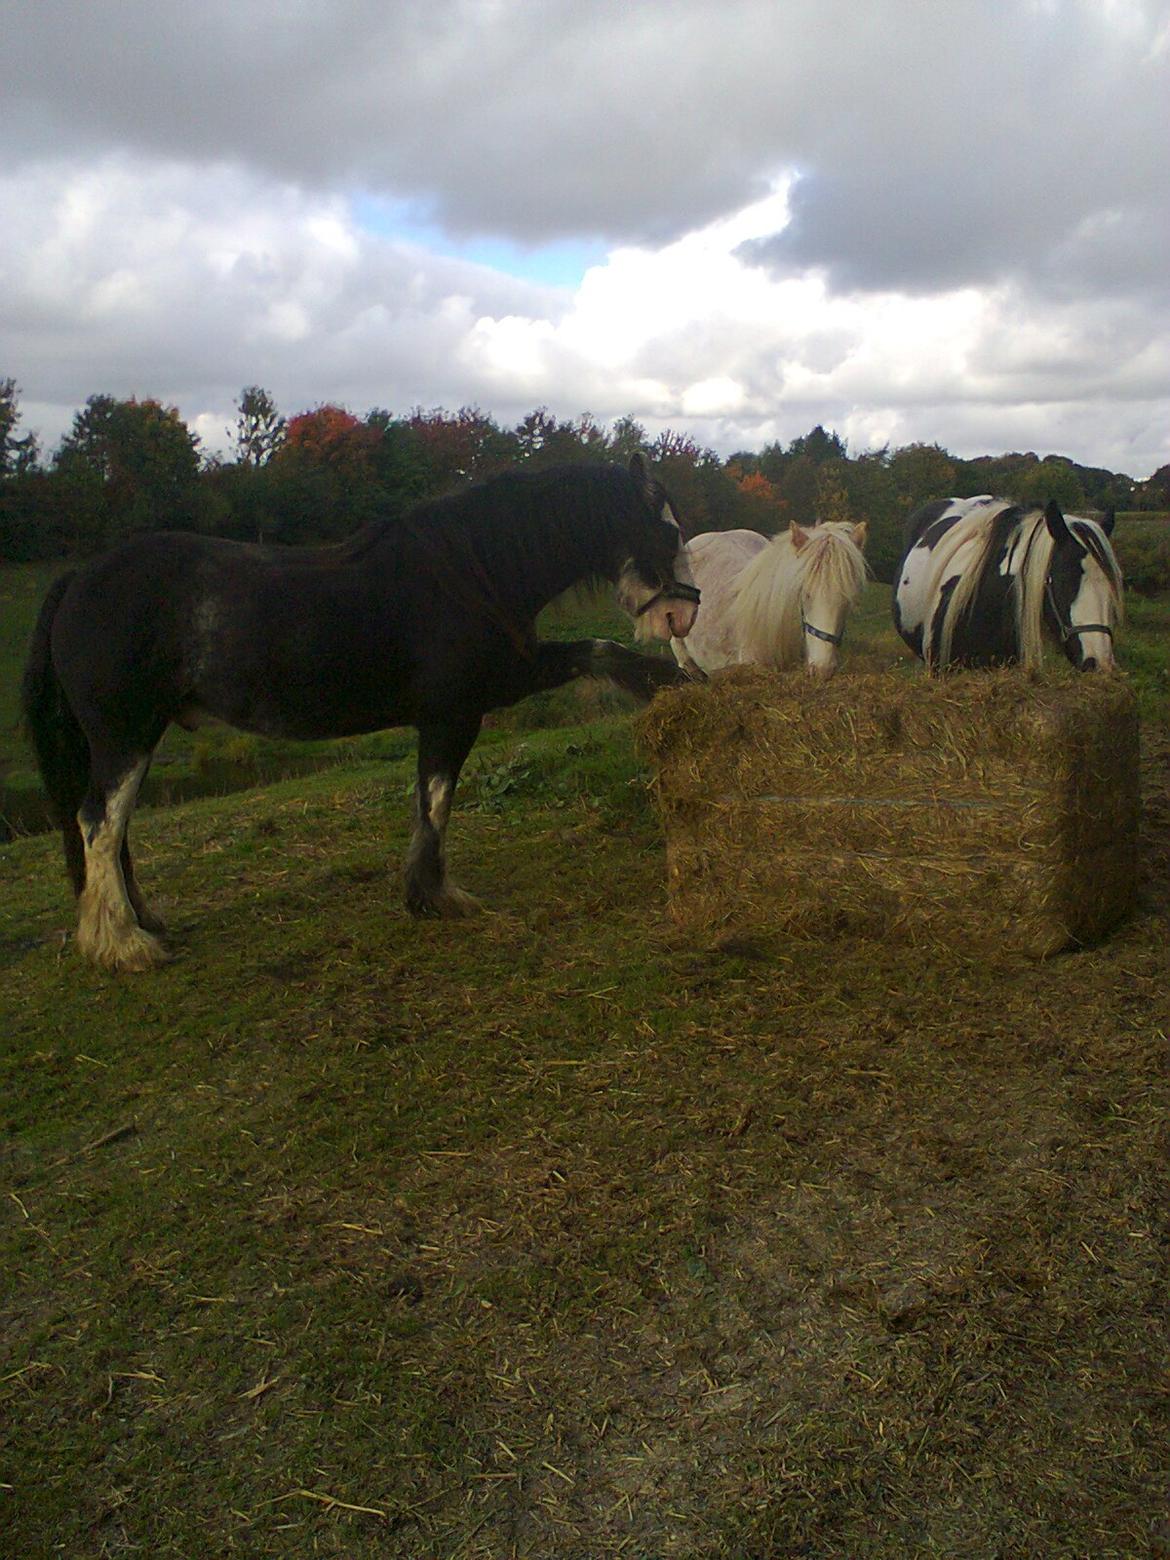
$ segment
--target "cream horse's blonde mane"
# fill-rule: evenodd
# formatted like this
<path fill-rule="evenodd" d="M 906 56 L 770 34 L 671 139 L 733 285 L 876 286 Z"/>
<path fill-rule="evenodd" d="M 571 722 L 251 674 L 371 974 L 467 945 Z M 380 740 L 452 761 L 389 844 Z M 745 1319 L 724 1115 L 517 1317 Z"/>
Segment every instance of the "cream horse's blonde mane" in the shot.
<path fill-rule="evenodd" d="M 865 558 L 854 538 L 855 526 L 849 522 L 826 522 L 800 531 L 804 542 L 797 547 L 792 527 L 779 534 L 739 573 L 735 597 L 728 614 L 736 630 L 742 660 L 774 665 L 798 664 L 804 656 L 802 600 L 807 592 L 821 587 L 853 609 L 859 599 L 868 574 Z"/>
<path fill-rule="evenodd" d="M 947 666 L 951 660 L 954 630 L 971 609 L 998 539 L 994 521 L 1013 505 L 1006 500 L 997 506 L 985 506 L 953 525 L 933 548 L 934 580 L 933 600 L 937 603 L 939 591 L 960 548 L 974 541 L 977 545 L 974 555 L 964 563 L 948 603 L 938 647 L 938 665 Z M 1034 668 L 1041 664 L 1044 650 L 1043 619 L 1046 582 L 1055 544 L 1043 511 L 1037 510 L 1022 516 L 1012 550 L 1022 559 L 1014 568 L 1012 596 L 1021 665 Z M 1090 550 L 1106 576 L 1119 619 L 1123 609 L 1123 581 L 1110 548 L 1093 545 Z M 1090 524 L 1075 516 L 1067 516 L 1069 527 Z"/>

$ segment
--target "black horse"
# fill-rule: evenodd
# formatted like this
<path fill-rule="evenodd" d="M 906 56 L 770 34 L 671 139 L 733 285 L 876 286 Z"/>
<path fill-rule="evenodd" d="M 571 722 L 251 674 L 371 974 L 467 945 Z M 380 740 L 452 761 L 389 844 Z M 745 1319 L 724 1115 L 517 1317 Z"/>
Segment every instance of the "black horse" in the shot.
<path fill-rule="evenodd" d="M 127 841 L 127 823 L 156 746 L 171 721 L 190 728 L 207 716 L 268 736 L 318 740 L 410 724 L 418 731 L 418 787 L 414 828 L 406 866 L 406 903 L 415 915 L 460 914 L 476 903 L 445 879 L 444 836 L 456 781 L 487 711 L 583 675 L 605 676 L 643 699 L 685 676 L 672 664 L 603 640 L 538 642 L 533 625 L 539 609 L 575 583 L 609 581 L 645 637 L 683 638 L 694 621 L 698 600 L 667 494 L 635 456 L 629 466 L 575 466 L 498 477 L 460 494 L 418 506 L 401 519 L 375 522 L 339 546 L 270 548 L 177 532 L 143 534 L 54 583 L 42 607 L 24 676 L 23 704 L 45 786 L 62 830 L 67 870 L 79 900 L 78 947 L 97 963 L 112 970 L 146 969 L 165 959 L 160 925 L 138 892 Z"/>

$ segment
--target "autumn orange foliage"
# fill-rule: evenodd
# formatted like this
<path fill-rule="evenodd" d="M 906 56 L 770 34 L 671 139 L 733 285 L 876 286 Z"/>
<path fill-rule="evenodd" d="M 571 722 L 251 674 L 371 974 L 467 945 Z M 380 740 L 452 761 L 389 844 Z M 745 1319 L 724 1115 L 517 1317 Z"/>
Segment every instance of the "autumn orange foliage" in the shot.
<path fill-rule="evenodd" d="M 338 405 L 326 404 L 291 418 L 287 425 L 281 453 L 298 452 L 318 462 L 333 466 L 367 468 L 381 437 L 380 432 Z"/>
<path fill-rule="evenodd" d="M 766 532 L 772 532 L 779 528 L 785 518 L 787 506 L 776 484 L 759 472 L 744 473 L 736 463 L 730 463 L 727 469 L 746 504 L 748 526 Z"/>

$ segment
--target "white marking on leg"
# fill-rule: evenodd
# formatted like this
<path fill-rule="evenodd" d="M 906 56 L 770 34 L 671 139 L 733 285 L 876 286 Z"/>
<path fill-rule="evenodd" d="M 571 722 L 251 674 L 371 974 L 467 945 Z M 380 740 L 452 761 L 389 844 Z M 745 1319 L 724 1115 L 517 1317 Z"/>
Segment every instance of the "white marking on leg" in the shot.
<path fill-rule="evenodd" d="M 439 834 L 441 843 L 444 836 L 450 812 L 452 796 L 452 787 L 448 777 L 435 775 L 428 780 L 427 797 L 428 816 Z"/>
<path fill-rule="evenodd" d="M 460 916 L 474 913 L 480 909 L 479 901 L 473 896 L 450 882 L 447 877 L 445 853 L 445 836 L 453 798 L 453 784 L 447 776 L 433 775 L 428 782 L 428 812 L 439 839 L 439 856 L 443 882 L 436 900 L 442 915 Z"/>
<path fill-rule="evenodd" d="M 446 872 L 445 849 L 445 835 L 451 808 L 454 786 L 449 777 L 437 774 L 428 778 L 425 795 L 420 787 L 418 813 L 407 855 L 406 871 L 408 883 L 414 878 L 422 862 L 434 851 L 437 863 L 438 883 L 426 894 L 430 913 L 445 916 L 460 916 L 474 913 L 482 907 L 476 898 L 448 881 Z"/>
<path fill-rule="evenodd" d="M 121 863 L 121 849 L 130 816 L 150 760 L 141 760 L 106 799 L 105 815 L 100 824 L 89 826 L 79 814 L 85 852 L 85 887 L 79 899 L 78 949 L 100 966 L 113 970 L 144 970 L 165 961 L 166 953 L 156 938 L 141 928 L 127 893 Z"/>

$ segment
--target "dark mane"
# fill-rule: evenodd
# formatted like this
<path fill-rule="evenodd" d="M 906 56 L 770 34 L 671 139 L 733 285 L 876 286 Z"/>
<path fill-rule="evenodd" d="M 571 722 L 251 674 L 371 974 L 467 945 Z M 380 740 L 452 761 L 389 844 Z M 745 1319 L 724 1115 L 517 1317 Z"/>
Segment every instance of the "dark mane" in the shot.
<path fill-rule="evenodd" d="M 505 472 L 461 491 L 416 503 L 400 515 L 378 517 L 337 543 L 270 549 L 282 557 L 294 553 L 301 561 L 330 566 L 355 563 L 399 539 L 410 537 L 412 552 L 429 558 L 438 570 L 469 563 L 500 580 L 514 576 L 522 582 L 540 583 L 547 574 L 571 570 L 584 589 L 602 583 L 611 567 L 614 539 L 638 515 L 641 506 L 633 483 L 623 466 L 599 463 L 595 465 L 564 464 L 535 471 Z M 656 512 L 668 498 L 660 483 L 650 481 L 650 502 Z M 587 556 L 582 575 L 582 552 Z"/>
<path fill-rule="evenodd" d="M 417 504 L 398 521 L 379 521 L 353 539 L 355 549 L 372 547 L 396 529 L 410 536 L 413 546 L 441 572 L 456 567 L 491 577 L 504 598 L 511 596 L 510 581 L 522 595 L 562 577 L 586 585 L 599 583 L 611 574 L 616 539 L 643 508 L 628 472 L 614 464 L 590 466 L 563 465 L 532 472 L 508 472 L 460 493 Z"/>

